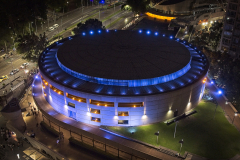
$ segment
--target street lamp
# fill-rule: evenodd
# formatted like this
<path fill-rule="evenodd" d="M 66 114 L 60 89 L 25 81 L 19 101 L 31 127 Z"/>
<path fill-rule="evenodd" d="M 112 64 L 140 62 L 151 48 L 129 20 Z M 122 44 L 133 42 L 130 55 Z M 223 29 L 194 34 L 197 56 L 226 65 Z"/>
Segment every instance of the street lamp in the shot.
<path fill-rule="evenodd" d="M 238 112 L 235 112 L 234 115 L 232 123 L 233 125 L 235 117 L 238 115 Z"/>
<path fill-rule="evenodd" d="M 157 136 L 157 143 L 158 145 L 158 141 L 159 131 L 154 134 Z"/>
<path fill-rule="evenodd" d="M 175 128 L 174 137 L 175 139 L 177 125 L 178 121 L 174 120 L 175 124 L 176 122 Z"/>
<path fill-rule="evenodd" d="M 181 151 L 183 143 L 183 139 L 178 142 L 181 144 L 180 149 L 179 155 L 181 152 Z"/>
<path fill-rule="evenodd" d="M 214 114 L 214 120 L 215 118 L 216 110 L 218 106 L 218 103 L 216 101 L 216 106 Z"/>

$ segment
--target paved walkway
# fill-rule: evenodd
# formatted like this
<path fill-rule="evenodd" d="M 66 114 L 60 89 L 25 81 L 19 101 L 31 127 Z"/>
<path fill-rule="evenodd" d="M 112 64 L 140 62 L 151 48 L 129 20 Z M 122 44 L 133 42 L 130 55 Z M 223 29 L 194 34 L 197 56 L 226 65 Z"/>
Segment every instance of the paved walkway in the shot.
<path fill-rule="evenodd" d="M 168 155 L 159 151 L 154 148 L 149 147 L 136 142 L 131 141 L 126 139 L 106 132 L 101 130 L 96 126 L 88 125 L 85 124 L 72 119 L 59 113 L 55 111 L 52 107 L 45 99 L 42 94 L 41 79 L 39 78 L 34 81 L 34 86 L 33 90 L 35 101 L 41 108 L 42 112 L 46 112 L 50 116 L 47 118 L 52 118 L 52 121 L 58 122 L 58 124 L 64 128 L 71 128 L 71 130 L 77 132 L 75 133 L 80 133 L 86 131 L 89 136 L 94 138 L 95 139 L 99 137 L 104 141 L 104 138 L 107 142 L 107 140 L 111 140 L 111 143 L 116 144 L 116 143 L 120 145 L 130 149 L 133 148 L 136 150 L 148 155 L 154 159 L 159 158 L 157 159 L 170 160 L 179 160 L 179 158 Z M 60 153 L 65 156 L 68 157 L 73 154 L 68 154 L 63 150 L 62 149 Z M 68 133 L 64 133 L 65 141 L 70 136 Z M 66 144 L 61 146 L 68 146 L 68 142 L 64 142 Z M 55 145 L 49 147 L 56 147 Z M 60 151 L 58 148 L 57 151 Z M 39 116 L 39 118 L 41 117 L 43 116 Z"/>
<path fill-rule="evenodd" d="M 207 83 L 206 86 L 210 91 L 217 101 L 219 106 L 223 109 L 227 118 L 228 119 L 229 119 L 232 124 L 232 121 L 235 127 L 236 127 L 239 132 L 240 132 L 240 120 L 239 115 L 234 117 L 235 114 L 236 110 L 232 110 L 234 109 L 230 106 L 230 103 L 227 103 L 226 105 L 226 100 L 223 94 L 218 94 L 219 89 L 213 84 Z M 233 119 L 233 117 L 234 118 L 234 122 Z"/>
<path fill-rule="evenodd" d="M 27 128 L 26 132 L 31 133 L 35 133 L 35 140 L 36 140 L 42 143 L 47 146 L 51 149 L 72 160 L 79 160 L 79 156 L 81 159 L 88 160 L 103 160 L 107 159 L 105 157 L 101 157 L 101 155 L 93 154 L 91 151 L 78 148 L 69 145 L 68 138 L 70 138 L 70 134 L 71 133 L 62 131 L 64 135 L 64 140 L 61 140 L 59 144 L 55 143 L 57 142 L 57 137 L 55 137 L 51 134 L 45 130 L 44 130 L 39 124 L 37 128 L 37 122 L 38 124 L 43 120 L 42 115 L 40 111 L 38 115 L 32 115 L 31 110 L 32 106 L 31 108 L 28 103 L 29 101 L 34 108 L 35 107 L 33 99 L 32 94 L 33 93 L 29 92 L 28 96 L 21 104 L 21 109 L 25 108 L 26 110 L 27 111 L 23 112 L 23 116 L 27 126 Z M 31 115 L 26 117 L 26 114 L 30 111 Z"/>

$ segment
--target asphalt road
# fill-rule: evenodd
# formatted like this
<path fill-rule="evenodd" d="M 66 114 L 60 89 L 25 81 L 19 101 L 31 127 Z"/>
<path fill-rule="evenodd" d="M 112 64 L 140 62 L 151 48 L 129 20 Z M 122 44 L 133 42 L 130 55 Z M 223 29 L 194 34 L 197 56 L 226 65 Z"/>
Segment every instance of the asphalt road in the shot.
<path fill-rule="evenodd" d="M 55 21 L 57 22 L 51 21 L 53 22 L 49 22 L 49 26 L 53 26 L 55 24 L 59 24 L 58 28 L 50 32 L 45 30 L 48 28 L 48 22 L 45 22 L 42 27 L 40 23 L 37 27 L 38 29 L 38 34 L 43 34 L 41 33 L 46 32 L 46 34 L 49 39 L 66 28 L 67 28 L 75 24 L 80 22 L 84 19 L 90 17 L 99 19 L 99 10 L 100 12 L 100 21 L 104 20 L 103 25 L 107 27 L 110 23 L 111 24 L 108 29 L 121 29 L 134 18 L 132 12 L 124 11 L 120 11 L 121 7 L 122 6 L 118 6 L 114 8 L 108 9 L 103 9 L 102 11 L 102 6 L 90 6 L 88 7 L 84 7 L 84 9 L 80 8 L 70 13 L 65 13 L 65 14 L 62 19 L 59 19 Z M 0 60 L 0 76 L 7 75 L 8 75 L 9 79 L 4 81 L 0 84 L 0 89 L 2 83 L 8 83 L 14 79 L 14 77 L 21 76 L 25 76 L 25 74 L 24 69 L 20 69 L 20 66 L 24 63 L 28 61 L 21 59 L 21 56 L 19 55 L 14 54 L 11 58 Z M 19 72 L 13 76 L 9 75 L 12 69 L 15 69 L 18 68 Z M 27 69 L 30 70 L 36 66 L 36 64 L 29 62 L 30 65 L 29 65 Z M 106 20 L 110 15 L 114 15 L 112 17 L 107 20 Z M 115 20 L 119 20 L 115 23 L 114 22 Z M 35 28 L 34 24 L 33 23 L 33 28 Z M 11 62 L 12 59 L 12 64 Z"/>

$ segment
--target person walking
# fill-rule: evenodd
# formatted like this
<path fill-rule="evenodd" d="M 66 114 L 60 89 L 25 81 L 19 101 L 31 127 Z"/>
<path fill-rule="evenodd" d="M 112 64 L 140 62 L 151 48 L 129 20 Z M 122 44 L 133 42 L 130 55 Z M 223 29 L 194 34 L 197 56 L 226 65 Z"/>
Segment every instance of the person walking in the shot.
<path fill-rule="evenodd" d="M 38 129 L 38 125 L 39 125 L 37 122 L 36 126 Z"/>

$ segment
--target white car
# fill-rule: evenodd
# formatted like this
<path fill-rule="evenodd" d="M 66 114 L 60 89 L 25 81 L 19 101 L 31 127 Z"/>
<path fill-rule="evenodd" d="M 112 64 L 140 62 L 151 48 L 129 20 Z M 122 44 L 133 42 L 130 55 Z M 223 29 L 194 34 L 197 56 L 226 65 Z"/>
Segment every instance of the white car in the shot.
<path fill-rule="evenodd" d="M 23 63 L 20 67 L 20 68 L 24 68 L 28 66 L 30 64 L 28 63 Z"/>
<path fill-rule="evenodd" d="M 17 73 L 18 71 L 19 73 L 19 69 L 15 69 L 11 71 L 10 74 L 11 75 L 13 75 Z"/>
<path fill-rule="evenodd" d="M 60 26 L 57 24 L 55 24 L 51 27 L 56 28 Z"/>
<path fill-rule="evenodd" d="M 53 27 L 49 27 L 48 31 L 53 31 L 55 29 Z"/>

